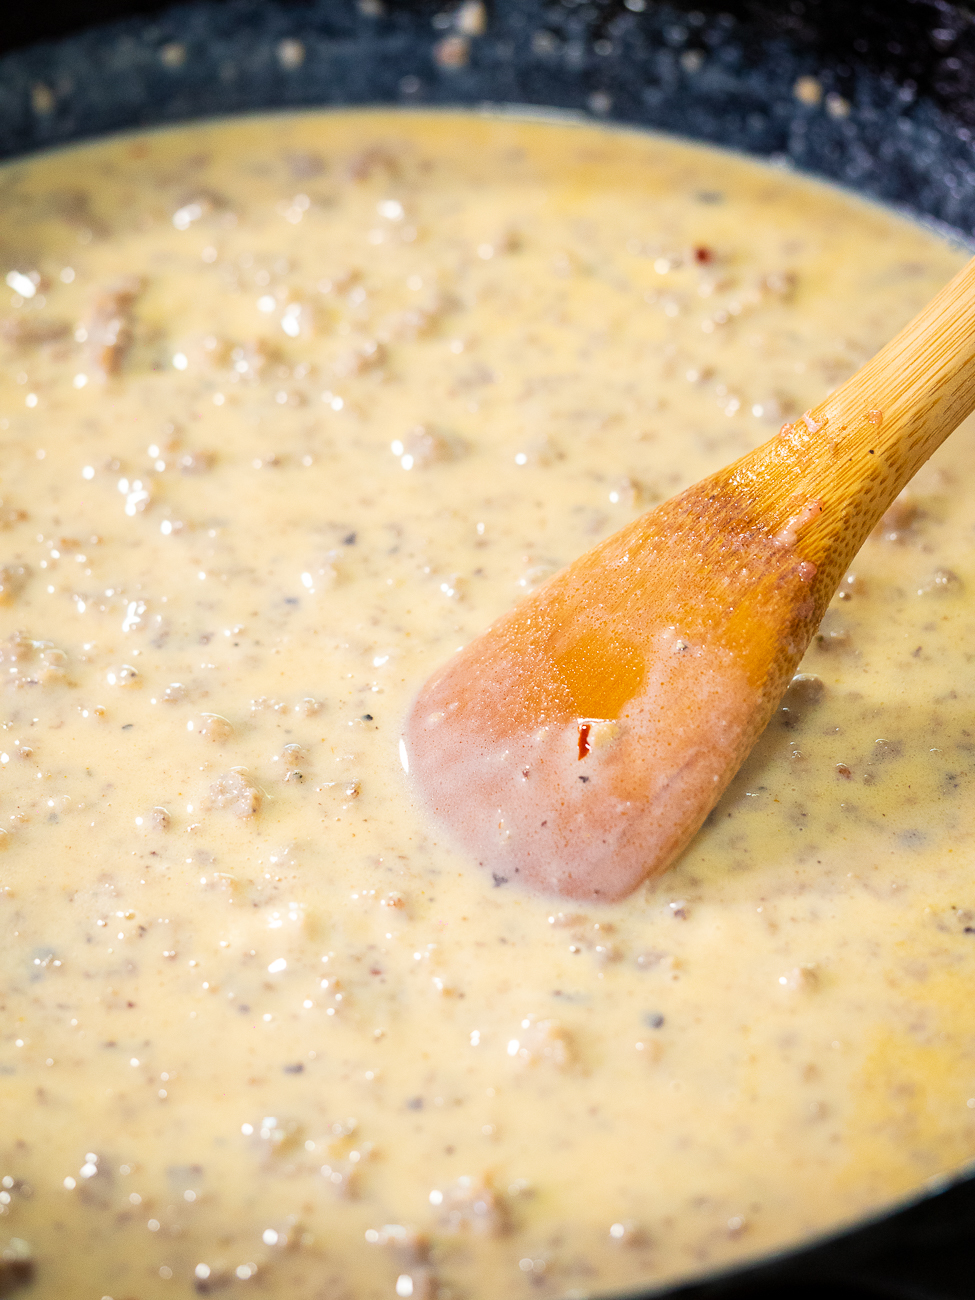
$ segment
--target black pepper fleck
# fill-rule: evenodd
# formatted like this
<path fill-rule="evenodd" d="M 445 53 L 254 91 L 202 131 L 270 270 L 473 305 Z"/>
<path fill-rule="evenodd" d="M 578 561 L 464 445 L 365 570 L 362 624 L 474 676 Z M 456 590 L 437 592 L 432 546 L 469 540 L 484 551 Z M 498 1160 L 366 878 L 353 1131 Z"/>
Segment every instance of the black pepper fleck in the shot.
<path fill-rule="evenodd" d="M 0 1295 L 5 1296 L 20 1288 L 31 1284 L 35 1278 L 35 1269 L 34 1262 L 29 1259 L 15 1259 L 0 1262 Z"/>

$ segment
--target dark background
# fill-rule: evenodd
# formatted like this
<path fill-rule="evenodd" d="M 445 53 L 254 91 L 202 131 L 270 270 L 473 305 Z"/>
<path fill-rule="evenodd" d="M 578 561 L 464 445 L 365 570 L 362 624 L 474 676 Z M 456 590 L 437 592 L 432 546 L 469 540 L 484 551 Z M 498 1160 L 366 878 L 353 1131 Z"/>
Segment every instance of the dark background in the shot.
<path fill-rule="evenodd" d="M 920 95 L 949 106 L 957 117 L 975 128 L 975 88 L 971 71 L 975 63 L 975 26 L 972 3 L 948 4 L 933 0 L 900 3 L 894 0 L 732 0 L 716 5 L 688 0 L 673 0 L 671 7 L 685 12 L 702 11 L 729 14 L 743 25 L 771 36 L 781 36 L 817 59 L 834 65 L 849 78 L 858 63 L 902 83 L 912 82 Z M 126 17 L 158 14 L 175 6 L 152 0 L 84 0 L 80 4 L 63 0 L 17 5 L 17 0 L 7 0 L 0 21 L 0 53 Z M 387 15 L 400 13 L 422 19 L 452 8 L 451 0 L 386 0 Z M 592 32 L 608 27 L 625 8 L 621 0 L 589 0 L 584 4 L 567 6 L 567 11 L 585 9 L 595 15 Z M 299 22 L 323 7 L 312 0 L 284 0 L 280 7 L 294 12 Z M 557 11 L 561 0 L 546 7 Z M 336 11 L 347 7 L 337 0 Z M 498 5 L 488 0 L 489 10 Z"/>
<path fill-rule="evenodd" d="M 780 36 L 851 78 L 856 64 L 915 87 L 920 95 L 950 106 L 957 117 L 975 128 L 975 85 L 970 71 L 975 64 L 975 26 L 972 3 L 947 4 L 932 0 L 899 3 L 895 0 L 733 0 L 718 5 L 687 0 L 673 0 L 671 7 L 685 12 L 702 11 L 729 14 L 743 25 L 771 36 Z M 16 0 L 7 0 L 0 22 L 0 54 L 41 41 L 54 39 L 92 26 L 138 15 L 155 15 L 175 6 L 152 0 L 84 0 L 79 4 L 63 0 L 17 5 Z M 452 8 L 451 0 L 385 0 L 387 15 L 399 13 L 421 19 Z M 596 16 L 591 28 L 596 35 L 626 9 L 621 0 L 589 0 L 584 4 L 567 6 L 567 12 L 584 9 Z M 292 11 L 299 22 L 323 7 L 314 0 L 282 0 L 280 7 Z M 347 7 L 338 1 L 334 6 L 337 11 Z M 546 7 L 558 10 L 560 1 Z"/>

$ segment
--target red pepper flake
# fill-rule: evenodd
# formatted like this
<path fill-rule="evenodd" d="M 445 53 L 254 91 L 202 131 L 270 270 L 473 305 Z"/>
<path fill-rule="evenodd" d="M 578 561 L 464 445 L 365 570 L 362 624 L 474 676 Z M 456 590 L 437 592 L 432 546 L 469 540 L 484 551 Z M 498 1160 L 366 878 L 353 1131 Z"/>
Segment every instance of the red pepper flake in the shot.
<path fill-rule="evenodd" d="M 589 754 L 591 749 L 589 739 L 591 728 L 591 724 L 585 723 L 580 723 L 578 729 L 578 757 L 580 761 Z"/>
<path fill-rule="evenodd" d="M 713 261 L 715 256 L 714 251 L 705 246 L 698 246 L 693 249 L 696 262 L 703 264 Z"/>

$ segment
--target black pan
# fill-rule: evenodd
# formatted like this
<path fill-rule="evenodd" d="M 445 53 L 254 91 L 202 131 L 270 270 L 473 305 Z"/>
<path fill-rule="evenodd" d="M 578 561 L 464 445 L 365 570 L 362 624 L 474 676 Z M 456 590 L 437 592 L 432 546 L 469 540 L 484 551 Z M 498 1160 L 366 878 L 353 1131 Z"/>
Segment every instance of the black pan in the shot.
<path fill-rule="evenodd" d="M 9 0 L 0 18 L 0 158 L 105 132 L 253 109 L 348 104 L 549 106 L 592 118 L 671 131 L 759 155 L 831 179 L 928 220 L 970 242 L 975 236 L 975 19 L 970 7 L 941 0 L 672 0 L 485 0 L 486 29 L 463 46 L 442 47 L 457 0 L 217 0 L 168 7 L 137 0 L 18 4 Z M 975 1175 L 841 1235 L 799 1251 L 653 1295 L 716 1300 L 975 1300 Z M 50 1299 L 42 1279 L 5 1275 L 0 1284 Z M 813 78 L 808 94 L 794 93 L 800 77 Z"/>

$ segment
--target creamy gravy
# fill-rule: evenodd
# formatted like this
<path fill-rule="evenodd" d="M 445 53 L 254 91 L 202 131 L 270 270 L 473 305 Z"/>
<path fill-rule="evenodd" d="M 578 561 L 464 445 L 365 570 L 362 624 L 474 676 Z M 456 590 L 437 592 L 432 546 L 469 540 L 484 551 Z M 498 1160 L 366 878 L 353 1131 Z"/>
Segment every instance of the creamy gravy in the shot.
<path fill-rule="evenodd" d="M 38 1296 L 143 1300 L 204 1294 L 445 1300 L 600 1293 L 679 1278 L 820 1233 L 925 1186 L 975 1153 L 975 901 L 972 861 L 975 426 L 952 438 L 867 543 L 770 729 L 678 867 L 616 906 L 567 910 L 489 883 L 435 834 L 411 802 L 396 747 L 412 694 L 439 662 L 544 577 L 645 508 L 743 452 L 853 371 L 951 275 L 964 255 L 927 232 L 820 185 L 697 146 L 600 130 L 465 117 L 345 113 L 246 120 L 110 141 L 4 167 L 0 248 L 7 283 L 0 390 L 0 826 L 0 1097 L 0 1276 Z"/>

